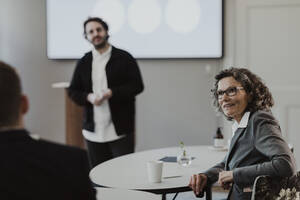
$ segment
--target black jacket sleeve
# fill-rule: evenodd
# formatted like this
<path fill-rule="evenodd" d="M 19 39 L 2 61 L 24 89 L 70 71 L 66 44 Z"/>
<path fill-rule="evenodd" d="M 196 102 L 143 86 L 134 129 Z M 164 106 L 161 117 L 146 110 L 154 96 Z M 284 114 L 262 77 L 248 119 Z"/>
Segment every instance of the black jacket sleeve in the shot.
<path fill-rule="evenodd" d="M 68 89 L 68 94 L 71 99 L 76 103 L 81 106 L 85 105 L 90 102 L 87 101 L 87 95 L 90 93 L 84 89 L 83 70 L 84 66 L 84 60 L 82 59 L 78 61 L 72 78 L 70 85 Z"/>
<path fill-rule="evenodd" d="M 111 88 L 114 100 L 115 99 L 131 99 L 135 97 L 135 96 L 143 91 L 144 87 L 140 70 L 136 61 L 130 54 L 127 54 L 126 58 L 127 59 L 123 61 L 126 62 L 125 80 L 124 84 L 123 84 L 119 86 L 114 86 Z"/>
<path fill-rule="evenodd" d="M 219 163 L 212 167 L 203 173 L 207 176 L 208 180 L 208 184 L 212 184 L 216 182 L 218 180 L 219 174 L 222 171 L 224 171 L 226 159 L 227 155 L 226 155 L 224 159 Z"/>

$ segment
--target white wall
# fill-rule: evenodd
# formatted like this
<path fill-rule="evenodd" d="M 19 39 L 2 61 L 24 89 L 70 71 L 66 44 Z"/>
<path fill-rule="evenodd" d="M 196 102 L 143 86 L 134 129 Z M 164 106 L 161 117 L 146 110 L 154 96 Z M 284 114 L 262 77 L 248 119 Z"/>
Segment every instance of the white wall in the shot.
<path fill-rule="evenodd" d="M 226 3 L 226 47 L 225 51 L 227 55 L 223 66 L 230 65 L 249 68 L 252 71 L 261 76 L 271 90 L 275 101 L 275 105 L 273 111 L 281 126 L 283 135 L 288 143 L 294 144 L 294 152 L 299 170 L 300 164 L 300 147 L 298 143 L 300 137 L 299 133 L 300 95 L 300 81 L 299 76 L 300 70 L 299 66 L 300 50 L 299 52 L 300 41 L 299 37 L 300 33 L 300 27 L 299 23 L 300 15 L 300 0 L 292 0 L 288 1 L 284 0 L 227 0 Z"/>
<path fill-rule="evenodd" d="M 154 147 L 177 146 L 180 140 L 189 145 L 206 144 L 211 144 L 213 135 L 216 130 L 216 119 L 214 109 L 211 103 L 211 98 L 209 91 L 213 84 L 213 76 L 218 64 L 215 60 L 203 60 L 199 61 L 193 60 L 180 60 L 160 61 L 139 61 L 141 67 L 146 88 L 143 94 L 138 97 L 137 111 L 137 149 L 148 149 Z M 212 71 L 207 73 L 206 66 L 210 66 Z"/>
<path fill-rule="evenodd" d="M 17 1 L 1 0 L 0 9 L 1 27 L 0 42 L 1 55 L 0 59 L 16 67 L 20 73 L 23 83 L 24 92 L 29 96 L 31 107 L 26 119 L 27 127 L 33 132 L 40 135 L 44 138 L 62 142 L 64 141 L 64 108 L 63 91 L 55 90 L 51 88 L 51 83 L 68 79 L 73 69 L 73 62 L 61 62 L 49 61 L 46 57 L 46 33 L 45 2 L 37 0 L 23 1 Z"/>
<path fill-rule="evenodd" d="M 143 75 L 146 88 L 143 94 L 137 98 L 137 150 L 177 145 L 181 139 L 187 144 L 211 144 L 212 136 L 216 128 L 216 118 L 210 102 L 209 91 L 212 84 L 213 76 L 218 69 L 220 60 L 202 60 L 193 59 L 189 60 L 142 60 L 138 61 Z M 46 56 L 46 9 L 45 0 L 28 0 L 24 1 L 12 0 L 0 0 L 0 59 L 5 61 L 16 67 L 21 75 L 25 92 L 30 98 L 31 107 L 26 119 L 27 128 L 36 134 L 40 134 L 42 138 L 49 139 L 53 141 L 64 142 L 65 123 L 64 114 L 64 95 L 63 90 L 50 88 L 53 82 L 69 81 L 74 69 L 75 61 L 48 60 Z"/>

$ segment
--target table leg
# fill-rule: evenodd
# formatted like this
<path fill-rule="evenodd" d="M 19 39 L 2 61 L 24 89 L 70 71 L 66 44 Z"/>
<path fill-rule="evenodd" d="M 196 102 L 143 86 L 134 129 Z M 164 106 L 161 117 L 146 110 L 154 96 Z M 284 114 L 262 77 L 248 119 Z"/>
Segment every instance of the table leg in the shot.
<path fill-rule="evenodd" d="M 175 200 L 178 194 L 179 193 L 176 193 L 172 200 Z"/>
<path fill-rule="evenodd" d="M 162 200 L 166 200 L 166 194 L 162 194 Z"/>

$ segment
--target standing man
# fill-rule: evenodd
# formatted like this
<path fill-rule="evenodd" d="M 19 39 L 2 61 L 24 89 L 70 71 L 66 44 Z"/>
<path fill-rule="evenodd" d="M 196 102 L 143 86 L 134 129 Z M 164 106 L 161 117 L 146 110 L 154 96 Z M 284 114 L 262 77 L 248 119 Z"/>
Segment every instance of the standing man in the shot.
<path fill-rule="evenodd" d="M 26 96 L 22 94 L 21 83 L 19 77 L 14 69 L 7 64 L 0 61 L 0 156 L 1 160 L 0 171 L 0 199 L 19 200 L 19 199 L 28 200 L 86 200 L 96 200 L 95 193 L 88 175 L 89 172 L 88 159 L 86 151 L 73 147 L 69 147 L 45 141 L 41 139 L 33 139 L 25 128 L 24 117 L 30 107 Z"/>
<path fill-rule="evenodd" d="M 144 87 L 140 71 L 136 61 L 127 51 L 116 48 L 108 43 L 108 24 L 101 19 L 96 17 L 87 19 L 84 23 L 84 36 L 94 47 L 91 51 L 85 54 L 78 62 L 68 91 L 70 98 L 79 105 L 84 106 L 83 135 L 87 144 L 91 168 L 107 160 L 126 154 L 134 152 L 135 109 L 135 96 L 143 91 Z"/>

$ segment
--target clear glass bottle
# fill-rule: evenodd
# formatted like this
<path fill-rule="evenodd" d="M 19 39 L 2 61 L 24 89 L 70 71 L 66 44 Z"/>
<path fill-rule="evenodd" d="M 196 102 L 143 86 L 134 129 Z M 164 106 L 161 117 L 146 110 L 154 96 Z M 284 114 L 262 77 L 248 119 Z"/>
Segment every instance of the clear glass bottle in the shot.
<path fill-rule="evenodd" d="M 187 166 L 191 164 L 192 160 L 191 156 L 188 155 L 185 149 L 184 144 L 183 142 L 180 142 L 180 146 L 182 151 L 181 154 L 177 156 L 177 163 L 182 166 Z"/>

